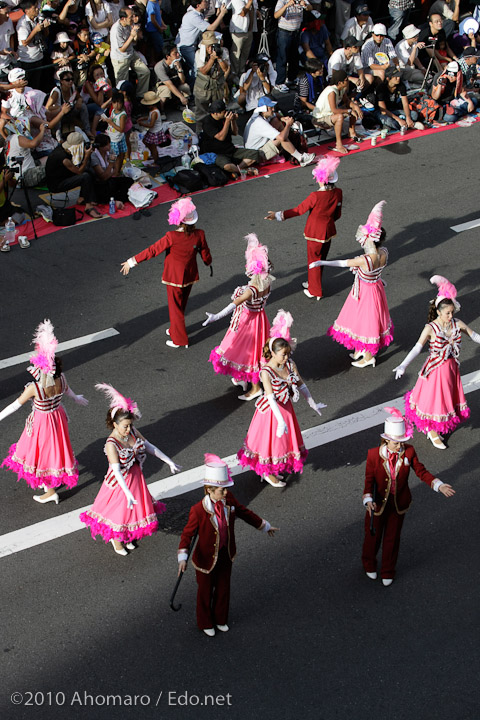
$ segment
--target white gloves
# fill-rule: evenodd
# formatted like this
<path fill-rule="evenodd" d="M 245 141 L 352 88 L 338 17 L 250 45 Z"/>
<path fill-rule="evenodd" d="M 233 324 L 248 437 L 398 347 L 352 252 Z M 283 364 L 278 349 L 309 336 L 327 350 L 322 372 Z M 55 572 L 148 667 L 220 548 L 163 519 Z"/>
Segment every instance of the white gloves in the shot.
<path fill-rule="evenodd" d="M 423 347 L 420 343 L 416 343 L 416 344 L 400 365 L 393 369 L 393 372 L 395 372 L 395 379 L 397 380 L 402 377 L 407 367 L 420 353 Z"/>
<path fill-rule="evenodd" d="M 78 404 L 82 406 L 84 406 L 88 405 L 88 400 L 82 395 L 76 395 L 73 391 L 69 386 L 65 394 L 72 399 Z"/>
<path fill-rule="evenodd" d="M 127 508 L 132 509 L 133 505 L 137 503 L 132 493 L 128 488 L 122 475 L 119 463 L 111 464 L 111 468 L 118 483 L 125 495 L 127 500 Z"/>
<path fill-rule="evenodd" d="M 344 267 L 348 267 L 347 260 L 336 260 L 328 261 L 324 260 L 320 260 L 309 264 L 309 270 L 319 266 Z"/>
<path fill-rule="evenodd" d="M 478 344 L 480 344 L 480 334 L 476 333 L 477 332 L 472 331 L 472 335 L 470 336 L 472 341 Z"/>
<path fill-rule="evenodd" d="M 144 442 L 146 450 L 149 454 L 153 455 L 164 462 L 169 465 L 172 474 L 179 473 L 183 467 L 176 464 L 167 456 L 159 449 L 148 441 L 146 439 Z"/>
<path fill-rule="evenodd" d="M 273 393 L 266 396 L 273 413 L 277 421 L 277 428 L 276 435 L 279 439 L 284 433 L 288 433 L 288 429 L 278 406 Z"/>
<path fill-rule="evenodd" d="M 206 312 L 207 318 L 202 324 L 204 327 L 211 323 L 212 323 L 222 318 L 231 313 L 236 309 L 236 305 L 232 302 L 220 312 L 216 314 L 213 314 Z"/>
<path fill-rule="evenodd" d="M 17 401 L 19 400 L 15 400 L 15 401 L 5 408 L 4 409 L 0 414 L 0 421 L 12 414 L 22 407 L 22 405 Z"/>
<path fill-rule="evenodd" d="M 311 408 L 321 416 L 320 409 L 327 407 L 327 405 L 322 403 L 316 403 L 311 394 L 308 388 L 304 382 L 299 388 L 299 390 L 303 396 L 304 396 L 308 403 Z"/>

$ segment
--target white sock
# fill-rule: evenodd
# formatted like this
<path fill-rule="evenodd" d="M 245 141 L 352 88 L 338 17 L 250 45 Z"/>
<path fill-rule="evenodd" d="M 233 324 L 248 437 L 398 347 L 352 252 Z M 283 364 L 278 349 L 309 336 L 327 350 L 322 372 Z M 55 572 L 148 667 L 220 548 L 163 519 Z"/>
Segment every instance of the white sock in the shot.
<path fill-rule="evenodd" d="M 297 150 L 295 150 L 292 154 L 292 156 L 300 162 L 303 156 L 304 155 Z"/>

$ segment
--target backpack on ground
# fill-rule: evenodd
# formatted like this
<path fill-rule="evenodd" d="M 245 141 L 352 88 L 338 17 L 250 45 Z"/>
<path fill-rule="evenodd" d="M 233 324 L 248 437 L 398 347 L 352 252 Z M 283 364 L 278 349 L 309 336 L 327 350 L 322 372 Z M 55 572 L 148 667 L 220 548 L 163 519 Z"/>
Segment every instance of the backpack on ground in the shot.
<path fill-rule="evenodd" d="M 213 164 L 209 165 L 199 162 L 195 164 L 195 171 L 198 171 L 205 182 L 209 187 L 220 187 L 225 185 L 230 180 L 230 175 L 218 166 Z"/>
<path fill-rule="evenodd" d="M 168 184 L 174 189 L 181 194 L 184 195 L 203 189 L 205 185 L 202 175 L 195 169 L 181 169 L 176 174 L 171 177 L 166 177 Z"/>

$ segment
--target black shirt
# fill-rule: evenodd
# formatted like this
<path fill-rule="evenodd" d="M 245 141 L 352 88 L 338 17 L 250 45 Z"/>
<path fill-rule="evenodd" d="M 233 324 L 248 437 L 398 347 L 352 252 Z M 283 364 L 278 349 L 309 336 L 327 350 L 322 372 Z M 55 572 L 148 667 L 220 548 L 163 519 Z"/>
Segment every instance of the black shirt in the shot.
<path fill-rule="evenodd" d="M 223 155 L 230 155 L 235 152 L 235 147 L 231 139 L 232 133 L 230 127 L 227 133 L 226 139 L 221 141 L 214 137 L 224 128 L 224 119 L 215 120 L 210 113 L 203 121 L 202 126 L 202 131 L 201 152 L 204 153 L 210 152 Z"/>
<path fill-rule="evenodd" d="M 378 102 L 382 100 L 385 104 L 387 109 L 392 112 L 398 109 L 398 108 L 401 103 L 401 97 L 406 96 L 406 85 L 402 81 L 391 91 L 388 87 L 387 82 L 382 82 L 377 87 L 375 93 L 375 103 L 378 109 Z"/>
<path fill-rule="evenodd" d="M 445 32 L 443 28 L 434 36 L 432 32 L 429 23 L 422 28 L 417 42 L 424 42 L 427 46 L 431 46 L 433 43 L 429 39 L 431 36 L 436 38 L 435 48 L 428 48 L 432 50 L 438 49 L 439 43 L 441 44 L 447 40 Z M 430 59 L 429 55 L 425 49 L 419 51 L 418 56 L 421 63 L 426 67 Z"/>
<path fill-rule="evenodd" d="M 443 90 L 441 93 L 440 98 L 436 101 L 442 104 L 447 103 L 453 99 L 454 99 L 455 95 L 457 80 L 451 81 L 444 75 L 440 84 Z M 439 84 L 439 78 L 443 75 L 439 71 L 435 76 L 433 81 L 432 88 L 433 88 Z"/>
<path fill-rule="evenodd" d="M 75 175 L 63 164 L 63 160 L 67 158 L 72 160 L 72 156 L 59 144 L 48 156 L 45 168 L 46 176 L 46 183 L 48 188 L 51 189 L 56 187 L 64 180 L 69 179 Z"/>

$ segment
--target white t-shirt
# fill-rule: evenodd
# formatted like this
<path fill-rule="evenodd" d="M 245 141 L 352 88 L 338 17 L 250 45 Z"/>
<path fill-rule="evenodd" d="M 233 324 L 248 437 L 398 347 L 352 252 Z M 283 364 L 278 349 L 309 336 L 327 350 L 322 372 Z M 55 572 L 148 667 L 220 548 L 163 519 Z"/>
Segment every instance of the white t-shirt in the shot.
<path fill-rule="evenodd" d="M 35 163 L 29 148 L 22 148 L 19 144 L 18 135 L 10 135 L 7 141 L 7 145 L 8 149 L 7 154 L 7 164 L 9 167 L 16 164 L 13 158 L 20 156 L 24 158 L 24 161 L 22 166 L 23 174 L 27 170 L 35 167 Z M 16 172 L 14 176 L 18 178 L 18 172 Z"/>
<path fill-rule="evenodd" d="M 408 45 L 408 41 L 406 39 L 402 39 L 395 47 L 395 51 L 397 56 L 399 60 L 399 68 L 405 68 L 409 64 L 408 60 L 412 51 L 412 47 Z M 417 56 L 418 50 L 415 56 Z"/>
<path fill-rule="evenodd" d="M 244 137 L 245 148 L 250 149 L 259 150 L 265 145 L 268 140 L 273 140 L 279 135 L 279 131 L 272 126 L 259 112 L 255 111 L 245 128 Z"/>
<path fill-rule="evenodd" d="M 265 95 L 265 89 L 256 72 L 255 75 L 246 93 L 246 111 L 254 110 L 257 107 L 259 98 Z M 271 61 L 269 59 L 268 64 L 268 77 L 272 89 L 275 85 L 277 76 L 277 72 L 275 70 Z M 244 85 L 252 72 L 251 69 L 242 74 L 239 81 L 240 88 Z"/>
<path fill-rule="evenodd" d="M 35 62 L 43 59 L 43 48 L 35 43 L 36 37 L 27 45 L 23 45 L 22 41 L 26 40 L 30 34 L 33 28 L 37 23 L 30 20 L 25 15 L 20 18 L 17 24 L 16 28 L 18 40 L 18 59 L 22 62 Z"/>
<path fill-rule="evenodd" d="M 318 98 L 315 105 L 316 109 L 314 112 L 316 118 L 319 119 L 332 115 L 332 110 L 330 106 L 329 99 L 330 94 L 334 93 L 336 97 L 336 104 L 338 108 L 338 106 L 342 97 L 344 93 L 340 93 L 337 87 L 333 85 L 326 87 L 322 92 Z"/>
<path fill-rule="evenodd" d="M 358 73 L 359 70 L 362 70 L 362 64 L 359 53 L 352 55 L 350 59 L 346 58 L 345 50 L 343 48 L 339 48 L 333 52 L 328 61 L 328 77 L 331 77 L 333 70 L 344 70 L 349 75 L 353 73 Z"/>
<path fill-rule="evenodd" d="M 10 37 L 15 33 L 14 29 L 13 24 L 10 18 L 7 21 L 0 25 L 0 50 L 10 50 Z M 7 67 L 12 61 L 11 57 L 6 55 L 0 54 L 0 69 Z"/>
<path fill-rule="evenodd" d="M 9 95 L 6 100 L 2 101 L 2 108 L 6 110 L 13 118 L 19 117 L 25 113 L 28 106 L 25 93 L 32 90 L 32 88 L 28 86 L 24 88 L 24 92 L 18 92 L 14 89 L 11 90 Z"/>
<path fill-rule="evenodd" d="M 240 15 L 248 0 L 231 0 L 232 14 L 229 29 L 231 33 L 236 33 L 257 32 L 257 15 L 258 7 L 257 0 L 253 0 L 252 11 L 252 17 L 253 23 L 250 19 L 251 15 L 249 12 L 244 16 Z"/>
<path fill-rule="evenodd" d="M 349 35 L 353 35 L 355 38 L 363 43 L 366 39 L 373 29 L 374 24 L 371 17 L 369 16 L 366 24 L 362 26 L 359 24 L 356 17 L 353 17 L 347 20 L 341 35 L 341 39 L 344 40 Z"/>
<path fill-rule="evenodd" d="M 102 37 L 107 37 L 109 33 L 109 28 L 103 27 L 96 30 L 91 24 L 92 17 L 98 24 L 104 22 L 107 18 L 107 14 L 111 12 L 111 7 L 108 2 L 104 2 L 99 9 L 96 5 L 96 12 L 95 17 L 90 2 L 85 8 L 85 14 L 92 33 L 96 32 L 102 35 Z"/>
<path fill-rule="evenodd" d="M 125 6 L 124 0 L 119 0 L 119 3 L 107 2 L 105 3 L 108 9 L 107 12 L 109 12 L 112 16 L 113 23 L 117 22 L 119 18 L 119 13 L 121 9 Z"/>

